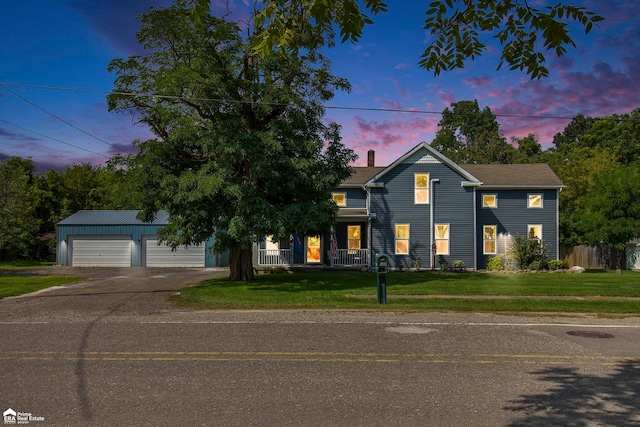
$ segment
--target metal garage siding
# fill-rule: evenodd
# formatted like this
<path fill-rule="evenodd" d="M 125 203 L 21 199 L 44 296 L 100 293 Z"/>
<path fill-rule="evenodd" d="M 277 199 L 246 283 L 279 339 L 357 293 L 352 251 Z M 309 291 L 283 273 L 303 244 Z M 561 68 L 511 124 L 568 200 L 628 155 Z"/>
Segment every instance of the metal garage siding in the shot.
<path fill-rule="evenodd" d="M 164 244 L 159 244 L 157 238 L 143 238 L 145 252 L 145 261 L 144 265 L 148 267 L 205 267 L 205 244 L 186 247 L 180 247 L 175 250 Z"/>
<path fill-rule="evenodd" d="M 71 265 L 81 267 L 131 267 L 131 253 L 132 243 L 129 237 L 111 238 L 73 238 L 71 241 Z"/>

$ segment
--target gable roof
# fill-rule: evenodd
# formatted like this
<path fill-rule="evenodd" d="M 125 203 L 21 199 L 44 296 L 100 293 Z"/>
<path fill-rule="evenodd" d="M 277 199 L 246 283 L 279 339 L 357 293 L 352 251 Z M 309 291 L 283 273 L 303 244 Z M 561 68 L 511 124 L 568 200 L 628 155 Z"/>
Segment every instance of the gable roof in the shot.
<path fill-rule="evenodd" d="M 470 173 L 483 183 L 480 187 L 510 187 L 547 188 L 560 188 L 564 187 L 563 183 L 547 164 L 465 164 L 459 166 Z"/>
<path fill-rule="evenodd" d="M 482 184 L 479 180 L 466 170 L 445 156 L 425 142 L 422 142 L 416 146 L 404 155 L 399 158 L 390 165 L 380 171 L 368 180 L 365 184 L 371 184 L 399 165 L 412 157 L 412 156 L 419 155 L 419 151 L 423 150 L 427 150 L 427 155 L 422 157 L 430 157 L 448 166 L 458 173 L 470 183 L 474 185 L 478 185 Z"/>
<path fill-rule="evenodd" d="M 385 169 L 385 167 L 352 167 L 353 173 L 351 177 L 344 181 L 339 185 L 342 187 L 362 187 L 370 178 L 374 176 L 381 171 Z"/>
<path fill-rule="evenodd" d="M 59 225 L 168 225 L 168 215 L 166 211 L 157 211 L 155 219 L 151 222 L 143 222 L 136 217 L 140 210 L 81 210 L 57 223 Z"/>

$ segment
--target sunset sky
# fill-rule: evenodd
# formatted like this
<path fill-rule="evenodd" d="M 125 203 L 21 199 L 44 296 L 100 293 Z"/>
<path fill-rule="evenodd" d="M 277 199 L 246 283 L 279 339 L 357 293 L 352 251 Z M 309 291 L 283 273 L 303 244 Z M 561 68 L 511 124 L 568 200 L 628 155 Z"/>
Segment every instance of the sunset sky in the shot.
<path fill-rule="evenodd" d="M 560 59 L 549 57 L 550 77 L 532 81 L 520 71 L 496 70 L 500 53 L 493 45 L 480 60 L 468 63 L 463 70 L 446 72 L 436 77 L 416 65 L 429 39 L 422 26 L 429 1 L 389 1 L 388 13 L 375 17 L 376 24 L 367 27 L 358 44 L 347 43 L 326 51 L 333 62 L 333 73 L 346 78 L 353 84 L 351 93 L 339 93 L 327 105 L 326 120 L 342 124 L 343 142 L 361 157 L 355 165 L 366 164 L 366 150 L 376 149 L 376 165 L 387 165 L 421 141 L 431 142 L 437 130 L 441 112 L 453 102 L 477 99 L 481 108 L 489 106 L 500 122 L 502 134 L 509 139 L 533 133 L 545 149 L 549 147 L 555 133 L 562 131 L 575 115 L 582 114 L 594 117 L 627 113 L 640 106 L 640 0 L 567 0 L 571 4 L 582 5 L 607 18 L 586 37 L 581 30 L 573 33 L 577 46 Z M 138 26 L 137 16 L 151 6 L 167 6 L 170 0 L 23 0 L 0 2 L 0 85 L 0 160 L 10 156 L 30 157 L 37 163 L 39 170 L 83 163 L 101 164 L 115 154 L 132 152 L 131 141 L 153 136 L 144 126 L 136 125 L 131 115 L 108 112 L 105 97 L 113 87 L 114 76 L 106 71 L 108 62 L 115 57 L 125 58 L 141 52 L 135 36 Z M 239 17 L 249 0 L 229 0 L 229 6 Z M 219 13 L 226 2 L 212 1 L 214 13 Z M 417 112 L 373 111 L 369 109 L 404 110 Z"/>

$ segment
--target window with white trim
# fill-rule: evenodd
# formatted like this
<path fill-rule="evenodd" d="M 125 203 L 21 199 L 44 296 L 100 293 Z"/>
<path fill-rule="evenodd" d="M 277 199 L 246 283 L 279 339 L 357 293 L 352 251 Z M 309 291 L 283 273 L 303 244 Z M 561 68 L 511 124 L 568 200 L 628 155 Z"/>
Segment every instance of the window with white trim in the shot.
<path fill-rule="evenodd" d="M 528 194 L 528 203 L 527 207 L 530 208 L 543 208 L 543 195 L 541 194 Z"/>
<path fill-rule="evenodd" d="M 497 194 L 483 194 L 482 197 L 482 207 L 485 208 L 497 208 Z"/>
<path fill-rule="evenodd" d="M 409 244 L 410 228 L 409 224 L 395 224 L 395 254 L 409 254 Z"/>
<path fill-rule="evenodd" d="M 347 205 L 346 197 L 346 193 L 332 193 L 332 198 L 333 200 L 336 204 L 337 205 L 341 207 L 346 207 Z"/>
<path fill-rule="evenodd" d="M 449 255 L 449 236 L 450 224 L 435 224 L 435 234 L 436 254 L 441 255 Z"/>
<path fill-rule="evenodd" d="M 361 249 L 361 225 L 356 225 L 347 227 L 348 247 L 350 253 L 356 253 L 356 250 Z"/>
<path fill-rule="evenodd" d="M 535 238 L 539 240 L 542 240 L 542 225 L 533 225 L 529 224 L 531 225 L 527 225 L 527 237 L 531 237 Z"/>
<path fill-rule="evenodd" d="M 416 173 L 414 176 L 414 204 L 429 204 L 429 173 Z"/>
<path fill-rule="evenodd" d="M 321 263 L 321 241 L 320 236 L 307 236 L 307 248 L 306 252 L 307 256 L 307 263 Z"/>
<path fill-rule="evenodd" d="M 483 226 L 483 254 L 497 254 L 497 226 L 492 225 L 490 226 Z"/>

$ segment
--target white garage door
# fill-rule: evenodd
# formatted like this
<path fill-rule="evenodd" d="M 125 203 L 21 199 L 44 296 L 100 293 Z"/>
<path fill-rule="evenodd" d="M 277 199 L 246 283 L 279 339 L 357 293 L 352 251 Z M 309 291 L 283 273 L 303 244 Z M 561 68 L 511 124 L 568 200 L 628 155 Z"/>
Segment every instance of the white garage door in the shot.
<path fill-rule="evenodd" d="M 205 245 L 199 245 L 186 247 L 179 247 L 174 251 L 169 247 L 163 244 L 159 244 L 158 240 L 154 238 L 144 238 L 145 250 L 145 266 L 150 267 L 205 267 Z"/>
<path fill-rule="evenodd" d="M 117 267 L 131 267 L 131 242 L 130 238 L 111 239 L 89 238 L 76 238 L 71 241 L 72 260 L 71 265 L 76 266 Z"/>

